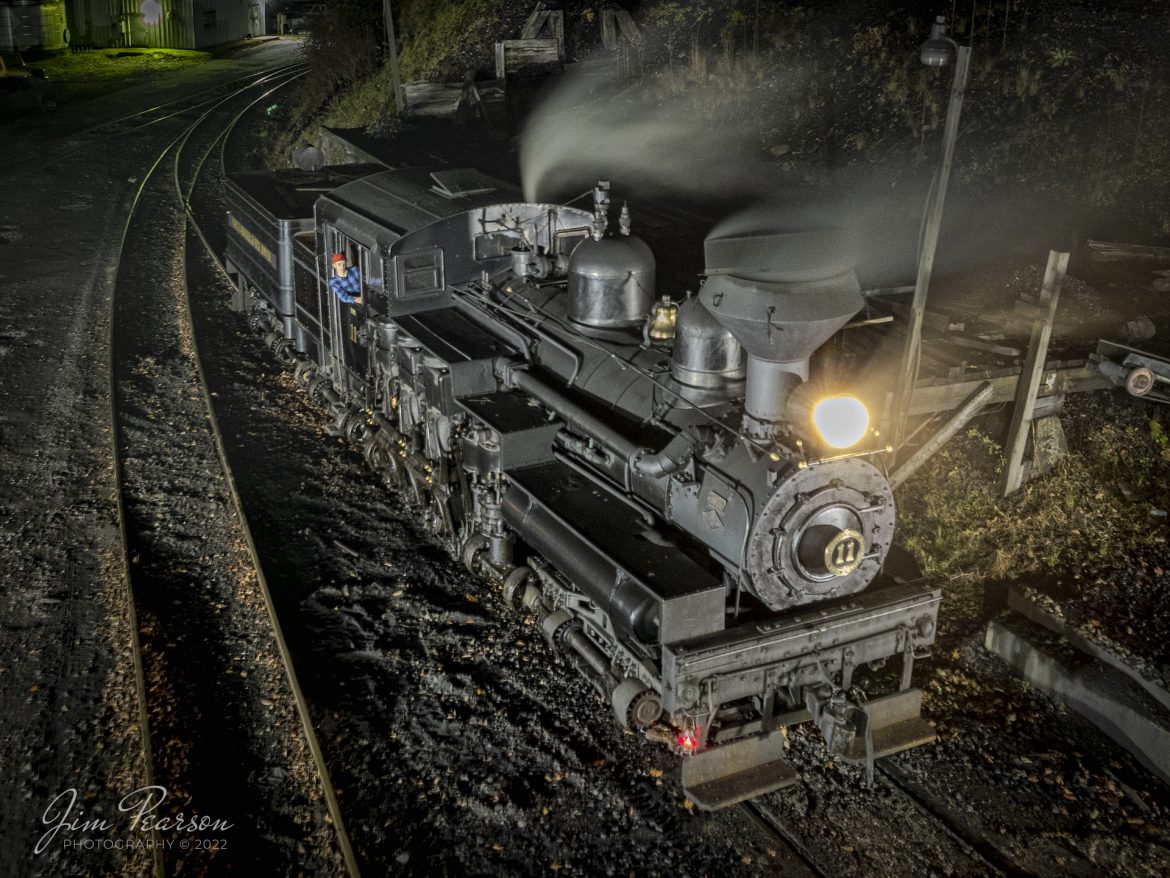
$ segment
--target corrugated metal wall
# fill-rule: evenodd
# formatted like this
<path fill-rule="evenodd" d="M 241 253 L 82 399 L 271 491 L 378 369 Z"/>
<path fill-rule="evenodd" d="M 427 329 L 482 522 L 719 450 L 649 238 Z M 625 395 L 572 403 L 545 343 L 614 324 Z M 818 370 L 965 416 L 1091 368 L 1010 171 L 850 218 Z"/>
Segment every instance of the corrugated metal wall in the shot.
<path fill-rule="evenodd" d="M 195 48 L 191 29 L 190 0 L 121 0 L 120 11 L 124 39 L 122 45 L 158 48 L 171 48 L 190 49 Z"/>
<path fill-rule="evenodd" d="M 67 4 L 71 44 L 98 47 L 107 47 L 120 45 L 121 29 L 119 23 L 119 5 L 117 0 L 71 0 Z"/>
<path fill-rule="evenodd" d="M 0 12 L 0 49 L 9 50 L 45 49 L 54 50 L 64 48 L 66 44 L 66 8 L 63 0 L 5 0 Z"/>
<path fill-rule="evenodd" d="M 72 40 L 77 43 L 99 47 L 124 46 L 160 48 L 200 49 L 264 33 L 264 0 L 69 0 Z M 9 4 L 17 0 L 4 0 Z"/>
<path fill-rule="evenodd" d="M 253 0 L 191 0 L 193 15 L 194 48 L 202 48 L 241 39 L 252 33 L 250 9 L 254 5 Z"/>

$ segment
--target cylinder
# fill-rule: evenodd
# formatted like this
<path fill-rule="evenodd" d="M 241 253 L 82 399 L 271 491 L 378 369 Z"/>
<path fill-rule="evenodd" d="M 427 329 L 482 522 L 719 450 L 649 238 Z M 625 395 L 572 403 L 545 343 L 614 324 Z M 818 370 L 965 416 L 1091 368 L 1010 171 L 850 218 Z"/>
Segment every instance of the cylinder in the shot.
<path fill-rule="evenodd" d="M 632 459 L 640 449 L 636 444 L 611 427 L 604 421 L 531 372 L 516 369 L 510 379 L 512 386 L 535 399 L 552 410 L 578 432 L 595 439 L 624 462 Z"/>
<path fill-rule="evenodd" d="M 507 491 L 503 504 L 504 519 L 530 546 L 541 554 L 604 612 L 618 629 L 634 634 L 641 641 L 649 643 L 656 641 L 658 625 L 655 600 L 636 583 L 620 575 L 615 565 L 601 556 L 586 542 L 525 493 L 513 487 Z"/>

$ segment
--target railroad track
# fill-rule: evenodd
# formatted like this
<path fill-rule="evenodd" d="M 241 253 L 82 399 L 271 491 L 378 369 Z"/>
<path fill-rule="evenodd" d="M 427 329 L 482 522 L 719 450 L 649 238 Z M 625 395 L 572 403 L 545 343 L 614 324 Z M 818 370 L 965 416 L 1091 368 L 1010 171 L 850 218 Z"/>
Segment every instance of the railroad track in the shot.
<path fill-rule="evenodd" d="M 876 763 L 876 774 L 909 805 L 909 809 L 927 819 L 966 854 L 980 874 L 1026 878 L 1035 874 L 1018 866 L 1010 855 L 987 836 L 982 830 L 963 818 L 949 804 L 926 787 L 911 778 L 897 766 L 887 760 Z M 765 798 L 740 803 L 738 809 L 747 822 L 774 846 L 771 851 L 782 874 L 824 878 L 841 872 L 833 851 L 827 855 L 810 846 L 795 829 L 770 809 Z"/>
<path fill-rule="evenodd" d="M 299 72 L 286 69 L 249 79 L 229 92 L 201 102 L 202 115 L 188 123 L 176 118 L 193 106 L 171 113 L 183 127 L 156 157 L 138 188 L 119 248 L 110 343 L 111 401 L 118 503 L 130 603 L 149 782 L 168 790 L 158 816 L 181 812 L 218 821 L 217 828 L 196 834 L 171 833 L 172 846 L 154 848 L 154 871 L 217 872 L 232 868 L 248 873 L 358 874 L 322 754 L 290 659 L 226 457 L 192 329 L 185 272 L 188 217 L 184 206 L 207 154 L 250 105 Z M 199 140 L 209 141 L 195 161 Z"/>
<path fill-rule="evenodd" d="M 951 837 L 984 862 L 990 871 L 1008 876 L 1030 876 L 1034 874 L 1019 867 L 1008 854 L 999 847 L 981 830 L 962 818 L 942 799 L 927 788 L 913 780 L 895 764 L 885 760 L 876 764 L 876 771 L 901 792 L 925 815 L 934 819 Z"/>
<path fill-rule="evenodd" d="M 828 878 L 829 873 L 820 867 L 813 852 L 809 851 L 801 841 L 782 823 L 753 800 L 748 800 L 738 806 L 741 813 L 756 830 L 776 844 L 781 854 L 777 870 L 779 874 L 796 876 L 803 878 L 810 875 L 814 878 Z"/>
<path fill-rule="evenodd" d="M 63 161 L 91 147 L 93 140 L 107 140 L 138 132 L 176 118 L 217 106 L 225 99 L 251 87 L 282 84 L 287 77 L 301 75 L 309 68 L 305 61 L 291 64 L 246 75 L 206 90 L 176 98 L 60 137 L 41 142 L 35 147 L 4 158 L 5 166 L 12 167 L 34 162 L 41 168 Z"/>

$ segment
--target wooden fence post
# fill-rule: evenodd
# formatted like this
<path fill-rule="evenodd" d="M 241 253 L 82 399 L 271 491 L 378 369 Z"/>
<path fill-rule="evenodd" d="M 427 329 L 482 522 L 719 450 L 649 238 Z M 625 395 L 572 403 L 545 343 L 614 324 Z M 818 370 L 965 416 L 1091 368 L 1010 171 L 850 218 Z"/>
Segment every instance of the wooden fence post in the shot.
<path fill-rule="evenodd" d="M 1033 412 L 1045 363 L 1061 287 L 1071 254 L 1050 251 L 1039 303 L 1040 312 L 1034 321 L 1026 360 L 1017 383 L 1014 408 L 1005 451 L 1005 460 L 1001 488 L 1002 495 L 1006 497 L 1018 489 L 1024 481 L 1025 471 L 1023 457 L 1031 425 Z"/>

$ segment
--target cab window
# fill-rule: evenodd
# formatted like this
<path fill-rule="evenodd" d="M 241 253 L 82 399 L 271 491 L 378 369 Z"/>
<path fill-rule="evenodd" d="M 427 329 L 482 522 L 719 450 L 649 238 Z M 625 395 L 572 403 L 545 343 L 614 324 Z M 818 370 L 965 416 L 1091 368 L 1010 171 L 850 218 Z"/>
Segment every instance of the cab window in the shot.
<path fill-rule="evenodd" d="M 397 296 L 402 299 L 416 298 L 442 291 L 444 287 L 443 252 L 441 248 L 431 247 L 394 256 L 395 273 Z"/>

